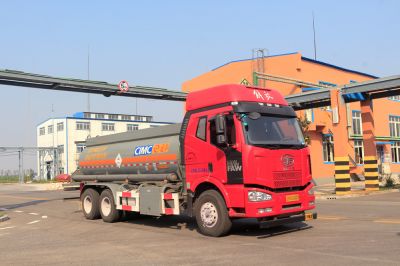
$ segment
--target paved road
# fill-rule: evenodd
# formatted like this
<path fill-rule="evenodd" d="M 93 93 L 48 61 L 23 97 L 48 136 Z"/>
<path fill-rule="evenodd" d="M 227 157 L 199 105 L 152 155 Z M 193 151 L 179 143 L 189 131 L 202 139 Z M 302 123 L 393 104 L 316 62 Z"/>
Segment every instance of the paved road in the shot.
<path fill-rule="evenodd" d="M 194 221 L 184 217 L 163 217 L 159 218 L 141 217 L 134 220 L 111 224 L 104 223 L 100 220 L 88 221 L 82 217 L 76 192 L 50 191 L 25 191 L 21 188 L 17 192 L 11 187 L 0 187 L 0 208 L 6 208 L 11 220 L 0 223 L 0 265 L 52 265 L 56 264 L 103 265 L 164 265 L 168 264 L 191 265 L 253 265 L 257 264 L 284 265 L 292 264 L 303 265 L 400 265 L 400 192 L 336 200 L 321 200 L 317 202 L 320 219 L 308 223 L 314 228 L 286 233 L 306 225 L 302 223 L 261 231 L 252 220 L 247 220 L 235 223 L 231 235 L 221 238 L 210 238 L 201 235 L 196 231 Z"/>

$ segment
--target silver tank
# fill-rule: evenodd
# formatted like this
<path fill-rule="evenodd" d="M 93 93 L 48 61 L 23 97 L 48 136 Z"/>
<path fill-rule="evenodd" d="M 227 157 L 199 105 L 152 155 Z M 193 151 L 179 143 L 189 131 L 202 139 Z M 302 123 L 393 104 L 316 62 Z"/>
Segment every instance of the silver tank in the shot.
<path fill-rule="evenodd" d="M 79 160 L 79 181 L 85 180 L 84 176 L 92 176 L 96 175 L 101 176 L 108 175 L 153 175 L 177 173 L 178 166 L 180 162 L 179 135 L 181 124 L 175 124 L 153 128 L 92 138 L 87 140 L 86 148 L 81 154 Z"/>

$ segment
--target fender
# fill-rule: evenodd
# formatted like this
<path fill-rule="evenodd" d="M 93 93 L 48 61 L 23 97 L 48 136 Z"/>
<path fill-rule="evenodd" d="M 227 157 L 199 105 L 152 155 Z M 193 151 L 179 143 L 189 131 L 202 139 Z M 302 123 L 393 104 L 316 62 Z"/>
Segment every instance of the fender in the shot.
<path fill-rule="evenodd" d="M 231 203 L 227 192 L 224 185 L 217 179 L 211 176 L 206 176 L 199 178 L 192 182 L 191 185 L 191 190 L 195 192 L 198 186 L 202 184 L 203 183 L 210 183 L 216 186 L 219 190 L 224 198 L 225 201 L 228 208 L 232 207 L 231 206 Z"/>

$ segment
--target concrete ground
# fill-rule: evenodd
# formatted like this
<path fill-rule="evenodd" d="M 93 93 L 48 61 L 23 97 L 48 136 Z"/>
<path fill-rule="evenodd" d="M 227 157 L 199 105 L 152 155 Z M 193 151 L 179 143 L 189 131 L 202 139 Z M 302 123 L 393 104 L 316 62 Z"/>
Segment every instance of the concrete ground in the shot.
<path fill-rule="evenodd" d="M 184 217 L 141 217 L 134 220 L 110 224 L 105 223 L 100 220 L 90 221 L 84 219 L 80 209 L 77 192 L 49 191 L 11 185 L 6 186 L 0 185 L 0 208 L 5 209 L 11 219 L 0 224 L 0 265 L 64 265 L 69 264 L 78 265 L 168 265 L 172 264 L 187 265 L 253 265 L 257 264 L 284 265 L 292 264 L 303 265 L 400 265 L 400 193 L 396 192 L 351 198 L 330 200 L 317 200 L 319 219 L 307 223 L 313 228 L 302 230 L 307 224 L 300 223 L 278 228 L 260 230 L 254 220 L 244 220 L 235 222 L 231 235 L 220 238 L 209 238 L 197 233 L 194 220 Z"/>

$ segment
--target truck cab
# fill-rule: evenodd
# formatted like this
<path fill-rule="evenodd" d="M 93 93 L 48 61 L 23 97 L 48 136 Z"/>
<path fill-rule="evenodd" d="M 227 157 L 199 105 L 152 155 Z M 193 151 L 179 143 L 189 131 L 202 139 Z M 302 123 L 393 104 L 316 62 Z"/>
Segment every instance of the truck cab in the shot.
<path fill-rule="evenodd" d="M 224 85 L 196 92 L 189 94 L 187 101 L 187 111 L 183 124 L 181 134 L 182 152 L 183 156 L 182 163 L 185 168 L 185 174 L 186 188 L 196 201 L 205 190 L 213 189 L 219 192 L 226 204 L 228 216 L 232 218 L 244 217 L 249 218 L 258 218 L 262 227 L 268 227 L 278 224 L 315 218 L 316 214 L 307 214 L 306 211 L 313 209 L 315 199 L 312 188 L 311 166 L 309 150 L 305 142 L 302 131 L 294 111 L 279 93 L 273 90 L 239 85 Z M 212 213 L 213 209 L 219 208 L 210 206 L 204 212 Z M 215 218 L 207 219 L 211 226 Z M 201 213 L 200 209 L 195 213 Z"/>

